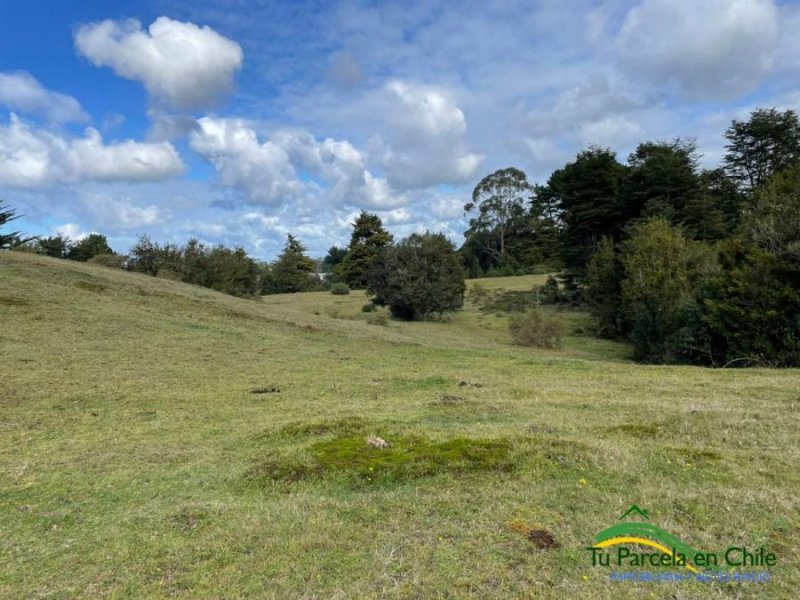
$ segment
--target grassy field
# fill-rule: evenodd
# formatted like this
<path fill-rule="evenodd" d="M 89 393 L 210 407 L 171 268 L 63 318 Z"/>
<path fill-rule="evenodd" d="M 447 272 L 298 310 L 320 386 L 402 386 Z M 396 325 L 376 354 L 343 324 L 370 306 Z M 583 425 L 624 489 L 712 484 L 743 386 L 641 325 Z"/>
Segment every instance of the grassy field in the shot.
<path fill-rule="evenodd" d="M 361 310 L 365 296 L 318 293 L 241 300 L 175 282 L 19 253 L 1 253 L 0 270 L 0 596 L 11 598 L 119 597 L 402 598 L 795 598 L 800 584 L 800 373 L 796 370 L 723 370 L 635 365 L 627 359 L 628 348 L 587 335 L 585 314 L 558 312 L 573 331 L 560 350 L 543 351 L 509 345 L 506 314 L 481 312 L 473 304 L 444 322 L 401 323 Z M 651 521 L 698 549 L 715 550 L 734 545 L 765 546 L 779 557 L 768 584 L 613 583 L 606 568 L 591 566 L 588 547 L 597 533 L 615 523 L 632 502 L 649 511 Z M 527 289 L 543 277 L 520 277 L 481 282 L 492 289 Z M 366 445 L 368 436 L 384 437 L 393 447 L 383 450 Z"/>

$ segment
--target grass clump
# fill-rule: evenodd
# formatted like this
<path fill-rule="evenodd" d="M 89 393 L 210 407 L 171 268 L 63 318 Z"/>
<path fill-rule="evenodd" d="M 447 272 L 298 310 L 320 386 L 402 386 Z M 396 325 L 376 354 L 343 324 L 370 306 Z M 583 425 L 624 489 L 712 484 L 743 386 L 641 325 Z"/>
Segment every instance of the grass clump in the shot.
<path fill-rule="evenodd" d="M 508 473 L 516 467 L 512 444 L 506 439 L 484 439 L 456 438 L 441 442 L 436 442 L 420 436 L 387 436 L 390 446 L 386 448 L 377 448 L 368 444 L 364 436 L 346 435 L 315 443 L 308 450 L 308 463 L 292 457 L 271 457 L 257 465 L 247 473 L 248 478 L 263 481 L 278 481 L 291 482 L 312 477 L 341 477 L 355 485 L 390 484 L 443 474 L 460 475 L 476 472 Z"/>
<path fill-rule="evenodd" d="M 369 313 L 374 312 L 377 308 L 377 307 L 374 303 L 370 302 L 365 304 L 361 307 L 361 311 L 365 313 Z"/>
<path fill-rule="evenodd" d="M 547 318 L 538 311 L 530 310 L 523 314 L 512 317 L 509 323 L 509 329 L 514 344 L 549 349 L 560 347 L 565 331 L 564 323 L 554 318 Z"/>
<path fill-rule="evenodd" d="M 350 291 L 349 287 L 346 283 L 338 282 L 332 284 L 330 290 L 331 294 L 336 295 L 349 295 Z"/>
<path fill-rule="evenodd" d="M 379 313 L 371 315 L 367 318 L 367 323 L 371 325 L 388 326 L 388 316 L 384 313 Z"/>

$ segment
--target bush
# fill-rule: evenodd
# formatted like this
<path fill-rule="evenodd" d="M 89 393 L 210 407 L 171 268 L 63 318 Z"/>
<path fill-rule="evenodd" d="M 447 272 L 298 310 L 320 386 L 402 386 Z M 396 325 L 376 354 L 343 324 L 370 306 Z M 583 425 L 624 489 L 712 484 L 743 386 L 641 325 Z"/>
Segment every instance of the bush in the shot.
<path fill-rule="evenodd" d="M 372 325 L 387 326 L 388 324 L 388 316 L 384 313 L 375 314 L 368 316 L 367 323 Z"/>
<path fill-rule="evenodd" d="M 361 311 L 365 313 L 369 313 L 373 312 L 377 309 L 376 305 L 370 302 L 362 306 Z"/>
<path fill-rule="evenodd" d="M 555 304 L 560 303 L 563 299 L 557 279 L 551 274 L 548 277 L 544 285 L 538 288 L 539 303 L 543 304 Z"/>
<path fill-rule="evenodd" d="M 351 292 L 349 287 L 346 283 L 338 282 L 332 284 L 330 290 L 331 294 L 336 295 L 347 295 Z"/>
<path fill-rule="evenodd" d="M 555 348 L 560 347 L 562 338 L 565 332 L 565 328 L 562 322 L 553 318 L 546 318 L 538 310 L 530 310 L 523 314 L 512 317 L 509 323 L 509 329 L 514 344 L 539 348 Z"/>

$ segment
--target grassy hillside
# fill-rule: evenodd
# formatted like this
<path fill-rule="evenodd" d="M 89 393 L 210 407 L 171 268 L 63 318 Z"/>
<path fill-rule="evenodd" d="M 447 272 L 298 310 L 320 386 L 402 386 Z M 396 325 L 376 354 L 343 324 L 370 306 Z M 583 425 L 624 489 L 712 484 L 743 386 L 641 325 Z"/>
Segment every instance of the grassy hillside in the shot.
<path fill-rule="evenodd" d="M 509 345 L 506 315 L 480 312 L 472 305 L 443 323 L 381 323 L 381 313 L 363 313 L 364 295 L 299 294 L 246 301 L 171 281 L 24 254 L 1 253 L 0 270 L 0 597 L 403 597 L 676 598 L 793 597 L 800 583 L 800 372 L 638 366 L 626 360 L 627 348 L 580 334 L 587 317 L 578 313 L 559 314 L 573 329 L 562 350 L 542 351 Z M 731 545 L 766 546 L 779 557 L 769 584 L 613 583 L 606 568 L 592 567 L 586 547 L 633 503 L 648 510 L 652 521 L 698 549 L 715 550 Z M 525 289 L 540 277 L 484 281 L 495 289 Z M 392 447 L 381 451 L 364 443 L 369 436 L 382 436 Z"/>

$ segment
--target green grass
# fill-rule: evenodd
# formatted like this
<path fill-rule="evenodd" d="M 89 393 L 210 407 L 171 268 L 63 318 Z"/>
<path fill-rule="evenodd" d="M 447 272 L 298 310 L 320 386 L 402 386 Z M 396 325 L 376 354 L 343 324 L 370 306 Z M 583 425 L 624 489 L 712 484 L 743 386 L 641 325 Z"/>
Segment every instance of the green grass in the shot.
<path fill-rule="evenodd" d="M 626 346 L 587 336 L 586 314 L 548 309 L 571 329 L 560 350 L 539 350 L 510 345 L 507 315 L 485 314 L 472 304 L 442 322 L 370 324 L 369 319 L 387 312 L 362 313 L 365 295 L 299 294 L 246 301 L 170 281 L 18 253 L 1 253 L 0 268 L 0 597 L 237 598 L 393 597 L 682 598 L 795 597 L 800 580 L 800 373 L 796 370 L 717 370 L 633 365 Z M 652 521 L 696 548 L 713 549 L 735 544 L 768 547 L 779 559 L 770 584 L 611 583 L 604 569 L 590 567 L 587 545 L 633 503 L 650 511 Z M 487 289 L 526 290 L 544 276 L 484 280 Z M 392 448 L 373 449 L 364 442 L 370 435 L 385 438 Z"/>

